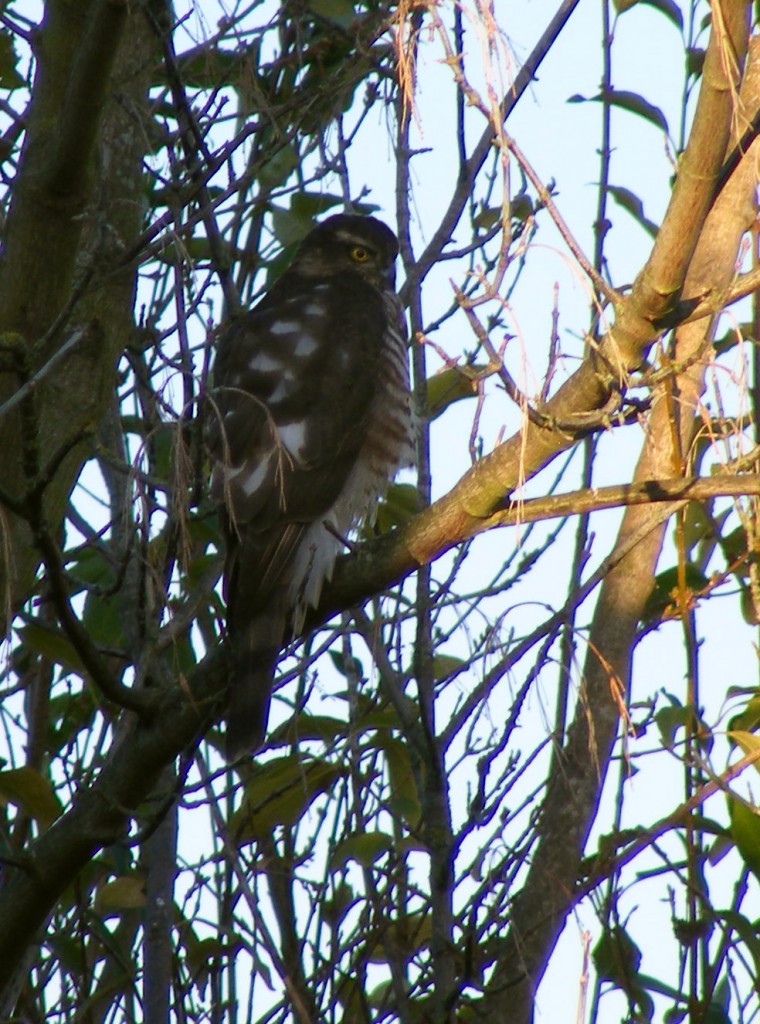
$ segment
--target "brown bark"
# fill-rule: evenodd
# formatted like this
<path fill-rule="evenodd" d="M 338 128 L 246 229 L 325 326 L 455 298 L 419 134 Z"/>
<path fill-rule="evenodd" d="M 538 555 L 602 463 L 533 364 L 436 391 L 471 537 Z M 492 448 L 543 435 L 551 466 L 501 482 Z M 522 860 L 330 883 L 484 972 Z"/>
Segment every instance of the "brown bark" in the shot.
<path fill-rule="evenodd" d="M 82 440 L 99 422 L 113 389 L 116 363 L 131 324 L 134 274 L 131 270 L 109 279 L 102 272 L 136 237 L 142 224 L 141 162 L 146 139 L 139 112 L 144 103 L 151 46 L 119 50 L 127 26 L 130 41 L 145 39 L 142 16 L 116 0 L 71 4 L 57 0 L 47 3 L 37 45 L 37 67 L 23 150 L 8 218 L 0 276 L 0 470 L 3 494 L 22 504 L 35 475 L 46 477 L 49 465 L 68 451 L 44 490 L 44 512 L 51 534 L 59 531 L 67 500 L 89 450 Z M 9 614 L 30 595 L 40 558 L 24 519 L 3 508 L 0 552 L 0 588 L 5 632 Z M 3 408 L 26 378 L 42 370 L 41 379 L 26 402 Z M 63 355 L 48 373 L 43 369 L 59 352 Z M 101 283 L 96 292 L 93 283 L 99 275 Z"/>
<path fill-rule="evenodd" d="M 616 550 L 626 547 L 631 537 L 644 536 L 607 576 L 601 588 L 591 628 L 575 717 L 549 783 L 542 810 L 540 838 L 525 885 L 514 901 L 510 933 L 487 999 L 490 1020 L 531 1021 L 534 996 L 567 916 L 574 905 L 579 866 L 599 804 L 620 718 L 614 695 L 628 693 L 635 640 L 652 587 L 667 521 L 680 504 L 628 507 L 617 538 Z M 690 367 L 660 388 L 647 429 L 645 444 L 636 469 L 636 482 L 687 470 L 686 454 L 695 431 L 695 411 L 704 387 L 714 322 L 687 324 L 677 331 L 673 362 Z M 758 142 L 753 145 L 708 214 L 684 284 L 689 295 L 727 287 L 733 277 L 740 241 L 754 220 L 753 198 L 757 180 Z M 754 39 L 734 117 L 740 133 L 760 106 L 760 48 Z M 697 123 L 694 138 L 704 138 Z"/>

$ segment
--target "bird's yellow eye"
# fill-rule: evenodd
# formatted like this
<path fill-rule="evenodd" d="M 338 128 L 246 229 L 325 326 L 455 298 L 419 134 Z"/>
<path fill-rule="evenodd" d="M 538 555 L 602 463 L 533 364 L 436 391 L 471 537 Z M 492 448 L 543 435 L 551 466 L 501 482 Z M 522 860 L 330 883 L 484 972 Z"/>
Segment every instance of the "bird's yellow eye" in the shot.
<path fill-rule="evenodd" d="M 371 259 L 371 254 L 369 250 L 362 246 L 353 246 L 350 251 L 350 255 L 353 260 L 358 263 L 365 263 Z"/>

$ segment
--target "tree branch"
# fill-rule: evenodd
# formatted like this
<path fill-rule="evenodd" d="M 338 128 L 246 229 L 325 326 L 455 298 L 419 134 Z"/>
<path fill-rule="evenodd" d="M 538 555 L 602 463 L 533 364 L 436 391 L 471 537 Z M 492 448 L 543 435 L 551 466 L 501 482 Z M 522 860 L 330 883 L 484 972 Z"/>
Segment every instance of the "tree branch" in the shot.
<path fill-rule="evenodd" d="M 629 537 L 651 526 L 647 538 L 609 573 L 602 586 L 592 622 L 575 717 L 558 758 L 561 769 L 551 774 L 541 812 L 540 836 L 524 886 L 514 899 L 509 935 L 485 999 L 491 1015 L 497 1018 L 508 1011 L 515 1023 L 532 1021 L 534 996 L 571 907 L 583 851 L 596 814 L 618 730 L 619 702 L 626 698 L 637 631 L 652 589 L 669 507 L 631 507 L 625 513 L 616 546 L 625 545 Z M 695 431 L 695 410 L 703 389 L 707 360 L 703 357 L 715 324 L 693 324 L 680 328 L 676 336 L 675 363 L 688 368 L 661 386 L 635 476 L 638 483 L 686 466 L 685 458 Z M 731 124 L 741 121 L 742 106 L 734 103 L 734 89 L 724 57 L 728 50 L 740 60 L 748 37 L 748 7 L 734 0 L 715 10 L 702 91 L 685 159 L 692 175 L 700 161 L 687 153 L 692 146 L 705 147 L 704 174 L 716 173 L 723 158 L 707 157 L 710 130 L 722 138 L 725 153 Z M 692 250 L 686 286 L 694 292 L 709 285 L 725 286 L 730 281 L 741 238 L 752 220 L 751 198 L 757 177 L 752 154 L 721 193 L 702 228 L 698 243 Z M 651 305 L 665 309 L 675 293 L 661 286 L 667 280 L 674 283 L 680 275 L 684 257 L 677 252 L 673 225 L 663 225 L 663 252 L 672 254 L 673 270 L 656 248 L 640 281 L 651 274 L 640 295 L 648 296 L 655 280 L 661 283 Z M 745 79 L 743 97 L 750 110 L 758 106 L 760 79 L 756 48 Z M 677 186 L 666 217 L 680 222 L 689 209 L 688 189 Z M 705 180 L 694 181 L 696 210 L 705 202 Z M 693 229 L 688 231 L 684 242 L 688 248 Z"/>
<path fill-rule="evenodd" d="M 624 850 L 613 856 L 600 853 L 591 859 L 587 876 L 579 884 L 574 894 L 574 903 L 578 902 L 606 879 L 618 872 L 652 844 L 656 840 L 667 832 L 686 824 L 691 814 L 705 803 L 707 799 L 719 792 L 726 792 L 729 783 L 740 776 L 749 766 L 756 766 L 760 758 L 760 750 L 756 750 L 737 761 L 718 776 L 703 785 L 686 801 L 681 804 L 673 811 L 646 829 L 642 829 Z"/>
<path fill-rule="evenodd" d="M 97 0 L 84 18 L 85 30 L 79 44 L 56 125 L 56 142 L 43 169 L 42 186 L 57 196 L 79 195 L 83 190 L 83 184 L 90 172 L 90 157 L 96 142 L 108 93 L 108 85 L 127 18 L 127 0 Z"/>
<path fill-rule="evenodd" d="M 3 259 L 0 263 L 0 319 L 4 331 L 18 334 L 29 353 L 29 372 L 40 369 L 66 340 L 62 333 L 81 293 L 73 286 L 75 272 L 86 278 L 86 266 L 79 260 L 81 240 L 88 222 L 83 213 L 91 201 L 96 167 L 95 150 L 109 96 L 108 86 L 128 17 L 126 5 L 118 0 L 85 0 L 79 5 L 53 3 L 46 5 L 37 47 L 34 98 L 26 124 L 26 135 L 5 228 Z M 93 340 L 86 331 L 55 365 L 55 373 L 39 378 L 39 391 L 48 397 L 40 400 L 40 436 L 35 439 L 40 451 L 63 450 L 68 439 L 80 435 L 84 425 L 95 421 L 101 374 L 114 368 L 113 348 Z M 24 520 L 8 515 L 6 525 L 10 558 L 0 557 L 0 592 L 4 594 L 3 613 L 18 606 L 32 588 L 39 560 Z M 14 402 L 15 376 L 0 376 L 0 406 L 6 406 L 0 425 L 3 490 L 15 497 L 24 494 L 27 484 L 17 442 L 20 427 L 16 409 L 5 404 Z M 70 453 L 45 495 L 45 513 L 54 534 L 62 520 L 68 495 L 85 457 L 81 446 Z M 117 182 L 134 181 L 134 175 L 118 174 L 112 173 Z M 131 81 L 130 88 L 140 88 L 140 76 Z M 81 369 L 89 361 L 87 374 Z M 0 620 L 0 631 L 8 627 Z"/>
<path fill-rule="evenodd" d="M 129 720 L 112 747 L 103 768 L 91 785 L 82 784 L 70 809 L 31 845 L 23 866 L 4 865 L 0 901 L 0 993 L 10 981 L 27 945 L 35 941 L 35 936 L 65 889 L 100 848 L 121 840 L 138 806 L 156 786 L 163 770 L 176 754 L 198 742 L 221 705 L 228 672 L 224 651 L 214 650 L 197 668 L 190 679 L 180 681 L 162 694 L 155 716 L 149 721 Z"/>

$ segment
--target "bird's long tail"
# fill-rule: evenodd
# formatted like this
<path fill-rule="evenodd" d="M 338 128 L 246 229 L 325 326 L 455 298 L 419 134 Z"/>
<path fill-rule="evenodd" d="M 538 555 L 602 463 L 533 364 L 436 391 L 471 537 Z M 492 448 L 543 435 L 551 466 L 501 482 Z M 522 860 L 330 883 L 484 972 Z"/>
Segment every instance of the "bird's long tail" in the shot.
<path fill-rule="evenodd" d="M 232 649 L 233 667 L 229 683 L 229 699 L 225 743 L 225 757 L 230 764 L 242 757 L 253 755 L 263 742 L 267 726 L 275 669 L 285 630 L 285 617 L 278 608 L 272 607 L 269 611 L 256 615 L 239 635 L 233 632 L 230 638 Z"/>

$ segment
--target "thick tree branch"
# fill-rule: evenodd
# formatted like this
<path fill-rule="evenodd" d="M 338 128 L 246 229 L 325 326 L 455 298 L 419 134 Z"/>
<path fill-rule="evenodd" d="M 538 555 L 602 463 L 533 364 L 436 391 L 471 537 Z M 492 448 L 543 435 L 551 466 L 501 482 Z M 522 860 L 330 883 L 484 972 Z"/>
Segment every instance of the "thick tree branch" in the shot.
<path fill-rule="evenodd" d="M 682 160 L 683 182 L 680 175 L 651 256 L 628 297 L 618 306 L 615 326 L 560 390 L 539 410 L 545 421 L 531 423 L 477 463 L 446 496 L 392 539 L 379 544 L 374 556 L 387 567 L 389 580 L 397 578 L 440 555 L 449 545 L 449 538 L 473 536 L 485 520 L 504 508 L 511 492 L 575 443 L 581 433 L 551 428 L 551 423 L 569 424 L 575 416 L 604 408 L 614 393 L 624 388 L 629 374 L 639 367 L 679 298 L 707 211 L 712 201 L 728 144 L 738 85 L 738 65 L 746 48 L 748 6 L 740 0 L 730 0 L 711 38 L 705 61 L 705 74 L 690 141 Z M 701 284 L 704 293 L 711 287 L 726 288 L 734 274 L 722 283 Z M 335 581 L 338 594 L 347 583 L 341 574 Z M 696 284 L 686 290 L 697 295 Z M 365 567 L 356 565 L 360 576 Z M 337 598 L 342 605 L 344 594 Z"/>
<path fill-rule="evenodd" d="M 80 790 L 71 810 L 32 846 L 26 868 L 6 866 L 0 897 L 0 918 L 8 924 L 0 932 L 0 991 L 12 974 L 15 955 L 22 952 L 24 936 L 31 936 L 42 923 L 62 891 L 101 847 L 120 839 L 139 805 L 155 786 L 163 767 L 184 749 L 198 741 L 220 712 L 225 698 L 227 667 L 223 647 L 210 653 L 187 680 L 183 679 L 162 695 L 151 720 L 140 724 L 133 718 L 109 754 L 107 762 L 91 787 Z M 620 499 L 668 501 L 703 498 L 723 493 L 736 494 L 745 477 L 726 477 L 709 480 L 663 479 L 603 490 Z M 394 579 L 364 578 L 362 590 L 375 591 L 400 579 L 403 573 Z M 740 493 L 760 493 L 760 477 L 752 475 Z M 556 514 L 569 514 L 572 510 L 563 506 Z M 362 559 L 367 570 L 371 559 Z M 365 546 L 377 552 L 377 544 Z M 671 514 L 669 509 L 660 515 L 664 518 Z M 320 617 L 327 614 L 323 606 Z"/>
<path fill-rule="evenodd" d="M 114 743 L 104 767 L 90 786 L 83 784 L 73 802 L 72 809 L 62 817 L 31 846 L 22 867 L 4 864 L 0 899 L 0 994 L 13 976 L 15 967 L 65 889 L 100 848 L 123 839 L 129 823 L 139 805 L 154 789 L 164 769 L 174 756 L 200 738 L 211 722 L 226 680 L 225 659 L 222 651 L 218 650 L 207 657 L 185 684 L 184 680 L 163 694 L 155 717 L 148 723 L 138 725 L 133 717 Z"/>
<path fill-rule="evenodd" d="M 671 505 L 657 508 L 631 507 L 626 511 L 616 543 L 623 546 L 631 535 L 651 527 L 648 537 L 611 572 L 602 585 L 591 628 L 582 678 L 582 690 L 565 744 L 558 754 L 558 769 L 550 777 L 542 810 L 540 836 L 525 884 L 514 899 L 509 936 L 486 997 L 490 1014 L 498 1018 L 508 1012 L 514 1022 L 529 1022 L 533 1017 L 533 999 L 569 911 L 584 849 L 597 810 L 618 729 L 619 711 L 613 692 L 623 701 L 628 690 L 635 639 L 651 590 Z M 675 363 L 689 368 L 662 387 L 654 407 L 644 449 L 635 473 L 638 482 L 679 469 L 685 472 L 690 444 L 695 432 L 695 410 L 703 389 L 713 323 L 687 325 L 676 333 Z M 703 94 L 716 93 L 700 99 L 690 145 L 706 146 L 710 123 L 728 145 L 728 130 L 732 123 L 742 129 L 747 110 L 754 112 L 760 105 L 760 71 L 756 47 L 743 84 L 743 104 L 736 102 L 726 72 L 734 73 L 726 55 L 741 61 L 740 31 L 748 36 L 747 7 L 737 2 L 714 8 L 714 26 L 710 43 L 711 65 L 703 83 Z M 686 285 L 693 293 L 710 286 L 724 287 L 732 277 L 740 240 L 754 219 L 752 199 L 757 179 L 754 146 L 711 210 L 690 263 Z M 669 228 L 663 235 L 665 252 L 671 251 L 677 278 L 684 260 L 675 250 L 675 240 Z M 653 254 L 649 266 L 653 281 L 667 279 L 669 266 Z M 689 197 L 682 191 L 670 209 L 689 208 Z M 704 181 L 694 182 L 696 204 L 704 200 Z M 725 131 L 712 121 L 720 108 Z M 661 303 L 669 301 L 665 290 L 659 289 Z"/>
<path fill-rule="evenodd" d="M 97 0 L 85 16 L 83 33 L 56 125 L 56 141 L 42 170 L 41 187 L 51 194 L 60 196 L 79 195 L 92 173 L 90 162 L 100 128 L 102 115 L 108 94 L 108 86 L 118 47 L 127 19 L 127 0 Z"/>
<path fill-rule="evenodd" d="M 400 529 L 361 546 L 353 553 L 340 559 L 333 582 L 325 591 L 318 609 L 308 617 L 307 626 L 311 628 L 338 613 L 397 583 L 421 564 L 426 564 L 458 544 L 497 527 L 516 525 L 613 508 L 690 501 L 704 501 L 718 497 L 740 497 L 760 494 L 760 475 L 754 474 L 718 474 L 708 477 L 666 477 L 659 479 L 648 479 L 509 503 L 508 507 L 482 519 L 469 518 L 462 507 L 458 516 L 451 512 L 445 521 L 453 527 L 449 533 L 442 526 L 439 513 L 442 501 L 450 502 L 450 496 L 437 502 Z M 414 550 L 425 562 L 415 561 Z"/>
<path fill-rule="evenodd" d="M 26 136 L 7 221 L 0 272 L 0 322 L 4 331 L 16 333 L 28 348 L 30 371 L 40 368 L 64 343 L 65 316 L 71 315 L 74 275 L 86 276 L 86 268 L 77 262 L 96 175 L 96 149 L 112 71 L 128 17 L 126 6 L 117 0 L 91 0 L 78 5 L 55 2 L 47 4 L 39 35 L 33 100 L 26 123 Z M 81 435 L 83 425 L 97 418 L 97 401 L 105 396 L 94 384 L 115 365 L 112 346 L 96 343 L 88 337 L 56 364 L 56 372 L 40 382 L 40 434 L 27 442 L 35 444 L 40 452 L 63 450 L 67 441 Z M 0 557 L 0 586 L 4 609 L 16 607 L 30 592 L 39 560 L 24 521 L 9 514 L 6 521 L 8 561 Z M 0 420 L 0 463 L 4 490 L 14 497 L 22 497 L 28 485 L 16 442 L 20 428 L 18 414 L 13 410 Z M 68 495 L 86 454 L 80 445 L 66 459 L 45 493 L 45 513 L 54 534 L 60 524 Z M 0 374 L 0 407 L 11 400 L 19 382 L 15 373 Z M 135 173 L 119 176 L 118 180 L 135 182 Z"/>

